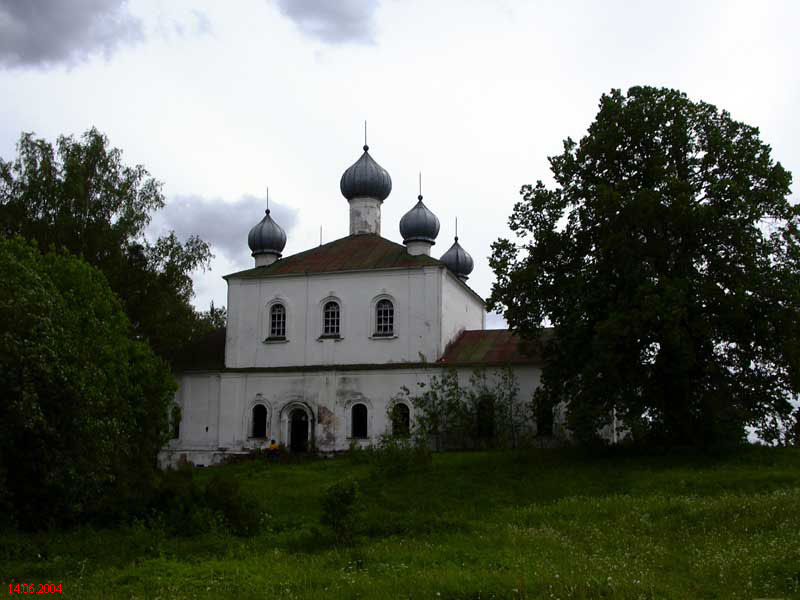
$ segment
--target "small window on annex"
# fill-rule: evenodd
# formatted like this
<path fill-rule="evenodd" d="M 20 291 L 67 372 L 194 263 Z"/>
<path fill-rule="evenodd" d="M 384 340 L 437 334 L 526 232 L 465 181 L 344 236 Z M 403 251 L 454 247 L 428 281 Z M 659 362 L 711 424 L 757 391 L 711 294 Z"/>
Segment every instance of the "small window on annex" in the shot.
<path fill-rule="evenodd" d="M 267 410 L 265 406 L 261 404 L 256 404 L 252 410 L 252 438 L 266 438 L 267 434 Z"/>
<path fill-rule="evenodd" d="M 394 336 L 394 308 L 392 302 L 387 299 L 382 299 L 376 303 L 376 319 L 375 336 Z"/>
<path fill-rule="evenodd" d="M 334 301 L 325 302 L 323 309 L 323 336 L 336 337 L 340 336 L 340 308 L 338 303 Z"/>
<path fill-rule="evenodd" d="M 408 437 L 410 434 L 410 411 L 408 405 L 401 403 L 397 403 L 392 407 L 391 414 L 392 435 L 396 437 Z"/>
<path fill-rule="evenodd" d="M 269 339 L 285 339 L 286 335 L 286 309 L 282 304 L 276 303 L 270 307 L 270 318 Z"/>
<path fill-rule="evenodd" d="M 172 439 L 180 439 L 180 424 L 182 415 L 181 407 L 176 404 L 172 406 L 170 417 L 170 421 L 171 427 Z"/>
<path fill-rule="evenodd" d="M 352 420 L 351 427 L 351 438 L 368 438 L 368 410 L 365 404 L 354 404 L 351 410 L 351 416 Z"/>

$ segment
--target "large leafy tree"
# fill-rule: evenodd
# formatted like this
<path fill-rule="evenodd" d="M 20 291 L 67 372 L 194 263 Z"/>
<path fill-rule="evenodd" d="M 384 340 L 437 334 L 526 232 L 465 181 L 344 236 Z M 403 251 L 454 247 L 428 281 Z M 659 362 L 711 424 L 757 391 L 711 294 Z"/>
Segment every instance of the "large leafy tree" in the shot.
<path fill-rule="evenodd" d="M 194 236 L 182 244 L 173 233 L 150 243 L 144 233 L 153 213 L 164 206 L 161 184 L 151 177 L 144 167 L 124 165 L 120 150 L 110 147 L 106 136 L 91 128 L 79 139 L 69 136 L 60 136 L 55 146 L 28 133 L 22 135 L 17 146 L 17 157 L 10 161 L 0 160 L 0 233 L 6 237 L 17 234 L 35 241 L 42 252 L 61 246 L 104 272 L 113 290 L 120 298 L 137 334 L 147 339 L 156 352 L 174 363 L 190 338 L 206 332 L 210 321 L 196 314 L 190 302 L 193 293 L 191 272 L 207 265 L 211 255 L 206 243 Z"/>
<path fill-rule="evenodd" d="M 757 129 L 733 120 L 729 114 L 703 102 L 693 102 L 677 90 L 635 87 L 624 94 L 617 89 L 601 97 L 598 115 L 579 144 L 567 138 L 562 154 L 549 158 L 555 185 L 524 185 L 509 224 L 517 239 L 495 241 L 490 262 L 496 276 L 489 304 L 504 314 L 510 326 L 530 338 L 538 338 L 546 325 L 555 329 L 546 346 L 541 406 L 567 401 L 569 425 L 580 438 L 592 437 L 614 414 L 627 425 L 633 437 L 671 444 L 706 445 L 743 439 L 747 426 L 756 427 L 769 442 L 779 439 L 792 411 L 789 399 L 800 390 L 800 249 L 798 242 L 799 209 L 789 201 L 791 174 L 773 160 Z"/>
<path fill-rule="evenodd" d="M 116 295 L 111 291 L 102 272 L 64 251 L 42 255 L 32 243 L 18 238 L 0 239 L 0 394 L 0 485 L 21 525 L 38 528 L 53 523 L 68 523 L 129 508 L 150 489 L 156 466 L 156 455 L 168 437 L 168 413 L 177 386 L 166 363 L 154 354 L 146 342 L 136 339 Z"/>

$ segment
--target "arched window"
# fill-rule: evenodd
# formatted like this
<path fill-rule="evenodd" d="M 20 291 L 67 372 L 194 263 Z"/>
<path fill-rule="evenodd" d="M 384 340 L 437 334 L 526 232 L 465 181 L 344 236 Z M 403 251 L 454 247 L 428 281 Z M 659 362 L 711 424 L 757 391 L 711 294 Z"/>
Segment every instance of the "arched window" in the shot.
<path fill-rule="evenodd" d="M 180 439 L 180 424 L 182 416 L 181 406 L 174 404 L 171 409 L 170 420 L 171 427 L 172 439 Z"/>
<path fill-rule="evenodd" d="M 352 412 L 352 417 L 351 438 L 368 438 L 368 428 L 367 424 L 368 416 L 368 410 L 365 404 L 354 404 L 351 410 Z"/>
<path fill-rule="evenodd" d="M 483 440 L 492 440 L 495 435 L 495 405 L 493 397 L 488 395 L 484 395 L 479 400 L 477 404 L 477 423 L 478 437 Z"/>
<path fill-rule="evenodd" d="M 392 302 L 387 299 L 382 299 L 377 302 L 376 307 L 375 336 L 394 336 L 394 308 Z"/>
<path fill-rule="evenodd" d="M 392 407 L 391 414 L 392 435 L 396 437 L 408 437 L 410 433 L 410 411 L 408 405 L 401 403 L 397 403 Z"/>
<path fill-rule="evenodd" d="M 334 301 L 325 302 L 323 309 L 323 336 L 338 337 L 340 334 L 340 308 L 338 303 Z"/>
<path fill-rule="evenodd" d="M 270 320 L 269 339 L 285 339 L 286 335 L 286 310 L 283 304 L 277 303 L 271 306 L 270 311 Z"/>
<path fill-rule="evenodd" d="M 252 410 L 252 437 L 257 438 L 266 438 L 267 434 L 267 410 L 265 406 L 261 404 L 256 404 Z"/>

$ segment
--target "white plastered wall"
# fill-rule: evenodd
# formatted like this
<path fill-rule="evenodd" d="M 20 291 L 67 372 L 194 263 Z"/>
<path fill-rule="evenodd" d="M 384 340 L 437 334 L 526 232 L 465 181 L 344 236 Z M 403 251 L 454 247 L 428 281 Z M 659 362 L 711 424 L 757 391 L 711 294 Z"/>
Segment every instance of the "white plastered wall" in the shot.
<path fill-rule="evenodd" d="M 183 417 L 180 429 L 180 439 L 172 441 L 161 460 L 165 464 L 177 462 L 182 453 L 198 464 L 211 464 L 226 453 L 239 452 L 266 445 L 270 438 L 289 446 L 288 414 L 294 408 L 303 408 L 311 418 L 310 440 L 315 448 L 322 452 L 345 451 L 352 444 L 363 445 L 376 442 L 380 435 L 390 432 L 388 410 L 393 402 L 405 400 L 401 392 L 403 385 L 416 394 L 418 382 L 429 384 L 432 377 L 443 375 L 443 368 L 426 368 L 359 370 L 329 370 L 306 373 L 296 372 L 233 372 L 184 374 L 179 379 L 180 387 L 176 400 L 181 404 Z M 519 387 L 517 402 L 528 404 L 540 382 L 541 370 L 534 366 L 516 366 L 514 371 Z M 351 415 L 353 404 L 366 404 L 368 411 L 368 439 L 352 439 Z M 252 410 L 257 403 L 267 407 L 267 437 L 258 439 L 252 438 Z M 459 383 L 465 387 L 469 386 L 473 368 L 457 368 Z M 486 373 L 490 385 L 496 381 L 496 369 L 488 366 Z M 413 407 L 409 404 L 410 411 L 413 419 Z"/>
<path fill-rule="evenodd" d="M 420 269 L 391 269 L 376 271 L 276 277 L 260 279 L 233 279 L 229 281 L 229 316 L 227 332 L 225 361 L 228 368 L 303 366 L 312 365 L 375 364 L 403 362 L 433 362 L 439 358 L 440 307 L 438 277 L 442 270 L 437 267 Z M 375 302 L 381 298 L 389 298 L 394 304 L 394 336 L 387 338 L 375 337 Z M 322 332 L 322 305 L 327 298 L 340 303 L 341 339 L 320 339 Z M 286 341 L 268 341 L 269 307 L 275 300 L 283 303 L 286 309 Z"/>
<path fill-rule="evenodd" d="M 441 339 L 440 344 L 443 352 L 449 343 L 458 337 L 459 333 L 464 330 L 480 330 L 485 328 L 485 305 L 473 293 L 447 269 L 443 269 L 441 273 L 442 297 L 441 311 L 442 319 Z"/>

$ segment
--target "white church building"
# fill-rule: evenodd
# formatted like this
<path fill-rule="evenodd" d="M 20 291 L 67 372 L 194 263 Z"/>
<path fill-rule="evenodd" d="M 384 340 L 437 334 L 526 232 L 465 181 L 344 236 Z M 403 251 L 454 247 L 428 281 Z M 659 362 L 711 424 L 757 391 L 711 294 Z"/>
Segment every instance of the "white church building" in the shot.
<path fill-rule="evenodd" d="M 399 223 L 403 246 L 381 237 L 381 207 L 393 188 L 389 174 L 370 155 L 365 144 L 361 157 L 343 173 L 339 187 L 350 208 L 350 235 L 284 258 L 285 232 L 270 216 L 270 211 L 250 230 L 248 241 L 255 263 L 253 268 L 228 275 L 227 328 L 199 349 L 191 367 L 177 374 L 179 386 L 175 402 L 180 408 L 180 427 L 160 458 L 164 465 L 184 461 L 205 465 L 217 463 L 225 456 L 265 446 L 273 439 L 295 452 L 347 450 L 352 444 L 370 444 L 393 427 L 412 428 L 414 421 L 414 408 L 398 397 L 403 385 L 411 389 L 452 367 L 466 383 L 475 367 L 513 367 L 519 386 L 518 401 L 529 402 L 540 380 L 540 368 L 535 359 L 524 356 L 517 340 L 508 330 L 485 330 L 485 302 L 467 283 L 474 262 L 456 239 L 439 260 L 430 255 L 440 229 L 439 220 L 424 204 L 421 196 Z"/>

